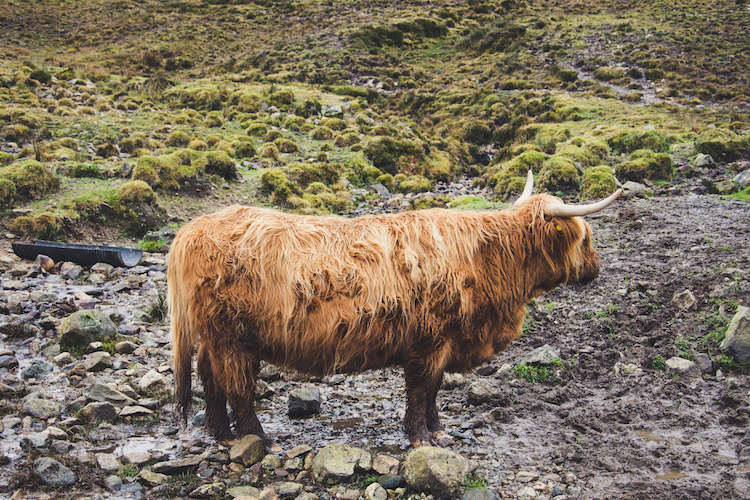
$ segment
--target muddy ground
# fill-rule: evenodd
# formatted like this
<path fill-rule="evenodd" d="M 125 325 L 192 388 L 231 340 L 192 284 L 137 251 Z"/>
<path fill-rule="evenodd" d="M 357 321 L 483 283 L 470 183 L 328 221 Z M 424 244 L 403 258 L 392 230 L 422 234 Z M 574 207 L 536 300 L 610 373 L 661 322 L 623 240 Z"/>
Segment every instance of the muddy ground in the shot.
<path fill-rule="evenodd" d="M 439 395 L 442 419 L 457 440 L 451 449 L 477 461 L 478 473 L 501 498 L 515 498 L 524 485 L 555 484 L 539 491 L 539 499 L 562 493 L 568 498 L 597 499 L 699 499 L 750 498 L 750 377 L 719 352 L 719 338 L 738 306 L 750 304 L 750 210 L 747 204 L 704 194 L 620 200 L 604 211 L 589 217 L 603 261 L 599 279 L 582 288 L 563 287 L 530 304 L 524 335 L 491 363 L 465 376 L 449 377 Z M 259 416 L 266 430 L 285 451 L 305 442 L 317 450 L 335 440 L 404 459 L 410 448 L 401 428 L 405 405 L 401 370 L 391 369 L 350 376 L 339 375 L 323 380 L 311 380 L 289 374 L 268 381 L 276 394 L 259 402 Z M 144 428 L 107 431 L 90 435 L 91 446 L 163 448 L 162 458 L 179 458 L 192 447 L 216 448 L 215 441 L 195 426 L 169 439 L 161 431 L 174 423 L 169 417 L 171 405 L 164 406 L 162 416 Z M 561 358 L 546 381 L 532 382 L 518 377 L 514 367 L 536 347 L 550 344 Z M 305 419 L 290 419 L 285 412 L 289 390 L 304 384 L 315 384 L 324 396 L 320 415 Z M 673 356 L 697 357 L 707 353 L 713 365 L 701 376 L 670 371 L 663 363 Z M 93 477 L 73 497 L 97 491 L 93 498 L 114 498 L 101 486 L 103 477 Z M 696 302 L 686 310 L 671 303 L 674 294 L 690 290 Z M 166 353 L 151 360 L 144 358 L 139 362 L 155 365 L 169 361 Z M 16 474 L 25 467 L 13 459 L 6 470 Z M 123 308 L 140 299 L 131 295 L 122 297 Z M 144 491 L 144 498 L 162 498 L 155 492 Z M 490 388 L 481 393 L 471 388 L 479 385 Z M 217 469 L 211 480 L 221 479 L 223 473 Z M 22 367 L 29 360 L 18 351 Z M 0 344 L 15 349 L 8 341 Z"/>

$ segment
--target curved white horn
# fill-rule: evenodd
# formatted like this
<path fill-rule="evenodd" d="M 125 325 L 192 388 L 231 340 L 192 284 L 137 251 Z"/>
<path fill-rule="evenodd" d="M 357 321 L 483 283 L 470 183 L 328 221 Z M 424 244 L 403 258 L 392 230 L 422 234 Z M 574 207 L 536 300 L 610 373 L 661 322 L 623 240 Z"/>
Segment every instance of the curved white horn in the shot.
<path fill-rule="evenodd" d="M 527 181 L 523 191 L 519 198 L 514 202 L 514 206 L 518 205 L 530 197 L 533 187 L 533 173 L 530 168 L 527 175 Z"/>
<path fill-rule="evenodd" d="M 618 189 L 617 191 L 605 199 L 595 203 L 584 205 L 577 205 L 551 204 L 547 206 L 548 211 L 554 216 L 563 217 L 569 217 L 589 215 L 605 208 L 621 195 L 623 189 Z"/>

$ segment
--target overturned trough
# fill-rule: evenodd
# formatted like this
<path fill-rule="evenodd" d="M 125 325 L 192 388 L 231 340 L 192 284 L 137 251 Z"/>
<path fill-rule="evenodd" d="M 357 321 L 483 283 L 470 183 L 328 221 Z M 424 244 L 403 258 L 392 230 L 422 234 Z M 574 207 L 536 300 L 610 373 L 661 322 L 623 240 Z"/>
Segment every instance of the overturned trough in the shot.
<path fill-rule="evenodd" d="M 48 256 L 57 262 L 68 261 L 81 265 L 88 266 L 101 262 L 118 267 L 132 267 L 139 263 L 142 257 L 142 250 L 122 247 L 62 243 L 40 240 L 34 240 L 30 242 L 12 242 L 12 248 L 15 254 L 23 259 L 34 260 L 39 254 Z"/>

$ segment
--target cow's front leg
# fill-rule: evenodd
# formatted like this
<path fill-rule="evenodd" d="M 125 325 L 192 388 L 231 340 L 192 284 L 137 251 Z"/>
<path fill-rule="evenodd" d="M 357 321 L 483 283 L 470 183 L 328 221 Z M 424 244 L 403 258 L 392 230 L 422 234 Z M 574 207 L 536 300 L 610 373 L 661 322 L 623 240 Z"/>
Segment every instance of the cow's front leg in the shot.
<path fill-rule="evenodd" d="M 410 367 L 405 366 L 405 380 L 407 395 L 407 405 L 404 423 L 404 429 L 413 447 L 437 445 L 428 426 L 428 415 L 435 415 L 434 421 L 429 424 L 440 426 L 437 416 L 437 410 L 434 406 L 434 398 L 431 393 L 437 393 L 436 385 L 439 389 L 442 377 L 433 377 L 425 376 L 423 366 Z"/>
<path fill-rule="evenodd" d="M 453 438 L 446 433 L 443 426 L 440 421 L 436 401 L 437 395 L 442 383 L 443 374 L 441 373 L 429 386 L 427 390 L 426 411 L 426 425 L 433 438 L 431 441 L 442 447 L 448 446 L 453 443 Z"/>
<path fill-rule="evenodd" d="M 210 350 L 207 346 L 201 345 L 198 350 L 197 359 L 197 369 L 203 384 L 206 409 L 204 424 L 207 431 L 213 435 L 220 442 L 231 441 L 235 437 L 231 429 L 226 406 L 227 400 L 224 392 L 218 381 L 216 380 L 211 361 Z"/>

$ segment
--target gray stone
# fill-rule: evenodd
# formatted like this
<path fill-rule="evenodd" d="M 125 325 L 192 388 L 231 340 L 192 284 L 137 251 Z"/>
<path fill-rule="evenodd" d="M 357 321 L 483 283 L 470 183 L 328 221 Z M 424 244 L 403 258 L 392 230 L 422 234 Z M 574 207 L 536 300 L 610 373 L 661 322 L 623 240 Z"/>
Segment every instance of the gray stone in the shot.
<path fill-rule="evenodd" d="M 115 475 L 111 475 L 105 478 L 105 486 L 111 491 L 117 491 L 121 488 L 122 484 L 122 480 L 119 476 Z"/>
<path fill-rule="evenodd" d="M 340 443 L 334 443 L 325 447 L 318 452 L 312 462 L 311 471 L 316 480 L 328 484 L 348 481 L 355 472 L 371 470 L 372 460 L 370 453 L 364 450 Z"/>
<path fill-rule="evenodd" d="M 173 475 L 174 474 L 181 474 L 195 470 L 203 459 L 199 456 L 193 456 L 183 459 L 177 459 L 156 463 L 152 468 L 154 472 Z"/>
<path fill-rule="evenodd" d="M 391 456 L 382 454 L 376 456 L 373 461 L 373 469 L 378 473 L 382 475 L 389 474 L 397 474 L 399 470 L 400 464 L 399 460 Z"/>
<path fill-rule="evenodd" d="M 138 473 L 137 479 L 148 486 L 157 486 L 166 482 L 170 480 L 170 476 L 148 470 L 143 470 Z"/>
<path fill-rule="evenodd" d="M 298 494 L 302 492 L 303 486 L 298 483 L 286 481 L 279 484 L 275 485 L 276 492 L 279 498 L 284 499 L 295 498 Z"/>
<path fill-rule="evenodd" d="M 632 181 L 627 181 L 622 185 L 623 193 L 624 198 L 630 198 L 642 196 L 645 194 L 646 186 L 640 183 Z"/>
<path fill-rule="evenodd" d="M 100 262 L 93 265 L 90 268 L 92 272 L 104 274 L 106 276 L 112 273 L 115 267 L 109 264 Z"/>
<path fill-rule="evenodd" d="M 245 497 L 258 498 L 261 492 L 259 489 L 252 486 L 236 486 L 227 489 L 226 494 L 234 498 Z"/>
<path fill-rule="evenodd" d="M 684 310 L 690 309 L 694 305 L 696 301 L 695 297 L 690 290 L 686 290 L 674 294 L 671 303 L 679 309 Z"/>
<path fill-rule="evenodd" d="M 733 178 L 733 182 L 738 184 L 740 189 L 743 189 L 750 185 L 750 169 L 746 169 Z"/>
<path fill-rule="evenodd" d="M 19 364 L 17 359 L 12 355 L 0 355 L 0 368 L 11 369 L 16 368 Z"/>
<path fill-rule="evenodd" d="M 83 268 L 79 265 L 75 264 L 71 262 L 64 262 L 61 266 L 60 271 L 60 275 L 67 278 L 71 279 L 75 279 L 79 277 L 83 270 Z"/>
<path fill-rule="evenodd" d="M 38 398 L 30 398 L 23 403 L 23 412 L 37 418 L 44 420 L 51 418 L 59 418 L 61 410 L 61 406 L 54 401 Z"/>
<path fill-rule="evenodd" d="M 376 192 L 381 199 L 387 199 L 391 197 L 391 194 L 389 190 L 384 185 L 380 183 L 376 183 L 376 184 L 371 185 L 371 189 Z"/>
<path fill-rule="evenodd" d="M 56 486 L 65 486 L 74 484 L 76 481 L 76 477 L 72 470 L 55 460 L 47 457 L 43 457 L 34 461 L 33 466 L 33 470 L 45 484 Z"/>
<path fill-rule="evenodd" d="M 169 385 L 169 383 L 165 376 L 164 376 L 155 370 L 150 370 L 142 377 L 138 383 L 138 387 L 141 391 L 166 389 Z"/>
<path fill-rule="evenodd" d="M 710 374 L 714 372 L 713 363 L 711 359 L 707 354 L 703 353 L 698 353 L 694 355 L 694 360 L 697 365 L 703 374 Z"/>
<path fill-rule="evenodd" d="M 142 406 L 134 405 L 130 406 L 123 407 L 119 414 L 119 417 L 144 417 L 149 416 L 155 413 L 151 410 Z"/>
<path fill-rule="evenodd" d="M 98 453 L 95 455 L 98 467 L 103 470 L 109 472 L 113 472 L 118 470 L 122 465 L 118 458 L 114 454 L 108 453 Z"/>
<path fill-rule="evenodd" d="M 743 306 L 738 306 L 738 309 L 731 321 L 720 347 L 723 351 L 732 356 L 739 362 L 746 362 L 750 360 L 750 308 Z"/>
<path fill-rule="evenodd" d="M 379 484 L 384 488 L 393 490 L 403 485 L 405 481 L 404 480 L 403 476 L 393 473 L 388 473 L 378 477 L 377 482 Z"/>
<path fill-rule="evenodd" d="M 285 453 L 286 458 L 291 459 L 304 455 L 312 451 L 312 447 L 306 444 L 302 444 L 294 447 Z"/>
<path fill-rule="evenodd" d="M 94 382 L 88 389 L 87 395 L 89 399 L 100 402 L 108 402 L 119 408 L 123 408 L 135 404 L 135 400 L 129 397 L 123 393 L 101 382 Z"/>
<path fill-rule="evenodd" d="M 113 366 L 113 361 L 111 356 L 108 352 L 102 351 L 97 351 L 85 356 L 83 362 L 85 369 L 89 372 L 99 372 L 104 370 Z"/>
<path fill-rule="evenodd" d="M 73 358 L 70 352 L 62 352 L 53 358 L 53 362 L 59 366 L 63 366 L 68 364 L 72 362 Z"/>
<path fill-rule="evenodd" d="M 699 367 L 692 361 L 679 357 L 675 356 L 670 358 L 666 362 L 666 366 L 673 371 L 681 373 L 691 377 L 701 377 L 701 371 Z"/>
<path fill-rule="evenodd" d="M 115 352 L 123 354 L 129 354 L 135 351 L 138 347 L 135 343 L 128 341 L 120 341 L 115 346 Z"/>
<path fill-rule="evenodd" d="M 54 365 L 42 358 L 34 358 L 28 366 L 21 371 L 20 376 L 23 379 L 35 378 L 36 379 L 44 378 L 46 375 L 54 370 Z"/>
<path fill-rule="evenodd" d="M 508 406 L 510 401 L 503 391 L 502 392 L 496 383 L 491 380 L 483 379 L 479 379 L 471 384 L 467 391 L 468 402 L 473 405 L 479 405 L 485 403 L 490 403 L 497 406 Z"/>
<path fill-rule="evenodd" d="M 715 164 L 715 162 L 711 156 L 701 153 L 699 153 L 694 160 L 694 165 L 698 167 L 706 167 Z"/>
<path fill-rule="evenodd" d="M 289 393 L 288 402 L 288 413 L 290 417 L 303 417 L 319 413 L 320 409 L 320 393 L 318 388 L 310 386 L 294 389 Z"/>
<path fill-rule="evenodd" d="M 330 117 L 339 116 L 343 114 L 343 110 L 341 106 L 337 105 L 330 106 L 322 106 L 322 112 L 323 116 Z"/>
<path fill-rule="evenodd" d="M 438 496 L 449 497 L 455 497 L 465 476 L 471 470 L 470 463 L 464 457 L 444 448 L 434 447 L 420 447 L 409 453 L 404 464 L 404 476 L 407 483 L 412 489 L 422 492 L 428 492 Z"/>
<path fill-rule="evenodd" d="M 238 442 L 231 447 L 229 455 L 231 461 L 243 463 L 245 466 L 249 466 L 261 461 L 265 455 L 265 448 L 260 437 L 250 434 L 246 435 Z"/>
<path fill-rule="evenodd" d="M 51 438 L 46 432 L 31 432 L 22 436 L 20 442 L 20 446 L 22 450 L 27 451 L 45 452 L 48 450 L 51 443 Z"/>
<path fill-rule="evenodd" d="M 192 498 L 217 498 L 223 496 L 225 489 L 225 485 L 222 483 L 212 483 L 203 485 L 190 492 L 189 496 Z"/>
<path fill-rule="evenodd" d="M 104 421 L 113 422 L 117 419 L 117 410 L 113 404 L 108 402 L 93 402 L 88 404 L 81 409 L 79 414 L 82 420 L 93 423 L 99 423 Z"/>
<path fill-rule="evenodd" d="M 105 314 L 98 310 L 81 310 L 75 312 L 63 320 L 60 327 L 60 337 L 62 343 L 85 346 L 93 342 L 114 337 L 117 333 L 117 328 L 110 318 Z"/>
<path fill-rule="evenodd" d="M 468 489 L 461 495 L 460 500 L 496 500 L 499 498 L 492 490 L 488 489 L 480 488 L 475 489 Z"/>
<path fill-rule="evenodd" d="M 521 359 L 519 363 L 526 364 L 551 365 L 560 361 L 559 355 L 557 353 L 550 345 L 546 344 L 533 350 L 527 357 Z"/>
<path fill-rule="evenodd" d="M 387 500 L 388 497 L 385 488 L 380 484 L 376 482 L 371 484 L 365 489 L 364 496 L 364 500 Z"/>

